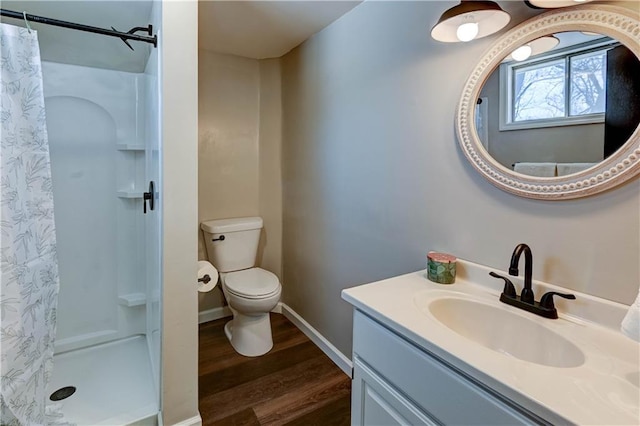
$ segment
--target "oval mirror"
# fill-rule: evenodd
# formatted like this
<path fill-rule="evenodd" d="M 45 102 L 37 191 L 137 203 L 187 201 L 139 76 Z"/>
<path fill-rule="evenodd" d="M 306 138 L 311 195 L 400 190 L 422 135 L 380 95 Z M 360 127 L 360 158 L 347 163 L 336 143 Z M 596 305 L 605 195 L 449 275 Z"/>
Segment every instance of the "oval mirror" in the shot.
<path fill-rule="evenodd" d="M 459 141 L 466 156 L 480 173 L 500 188 L 525 197 L 543 199 L 567 199 L 590 195 L 610 188 L 636 176 L 640 170 L 640 52 L 637 41 L 640 36 L 639 13 L 624 8 L 604 5 L 586 5 L 551 11 L 523 23 L 508 32 L 487 52 L 466 83 L 458 108 L 456 120 Z"/>

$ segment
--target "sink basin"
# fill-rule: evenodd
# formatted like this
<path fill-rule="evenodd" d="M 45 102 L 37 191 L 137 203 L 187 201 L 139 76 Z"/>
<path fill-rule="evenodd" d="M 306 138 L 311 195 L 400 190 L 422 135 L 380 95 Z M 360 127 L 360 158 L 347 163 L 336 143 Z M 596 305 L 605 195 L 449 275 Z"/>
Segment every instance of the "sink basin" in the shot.
<path fill-rule="evenodd" d="M 456 333 L 494 351 L 526 361 L 546 366 L 564 368 L 576 367 L 582 365 L 585 360 L 583 352 L 574 344 L 562 336 L 535 321 L 513 312 L 505 309 L 497 304 L 493 305 L 472 299 L 463 297 L 450 296 L 433 299 L 427 303 L 429 313 L 441 323 Z M 541 318 L 540 321 L 554 321 Z"/>

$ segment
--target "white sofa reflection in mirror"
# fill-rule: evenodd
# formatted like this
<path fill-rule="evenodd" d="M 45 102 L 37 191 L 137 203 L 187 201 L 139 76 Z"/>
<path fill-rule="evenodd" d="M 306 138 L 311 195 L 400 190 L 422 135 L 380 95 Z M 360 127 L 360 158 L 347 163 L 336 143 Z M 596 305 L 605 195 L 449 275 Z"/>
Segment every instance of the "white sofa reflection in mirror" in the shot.
<path fill-rule="evenodd" d="M 572 174 L 581 172 L 597 165 L 597 162 L 586 162 L 564 163 L 540 162 L 517 162 L 512 165 L 514 171 L 521 174 L 539 177 L 551 177 L 571 175 Z"/>

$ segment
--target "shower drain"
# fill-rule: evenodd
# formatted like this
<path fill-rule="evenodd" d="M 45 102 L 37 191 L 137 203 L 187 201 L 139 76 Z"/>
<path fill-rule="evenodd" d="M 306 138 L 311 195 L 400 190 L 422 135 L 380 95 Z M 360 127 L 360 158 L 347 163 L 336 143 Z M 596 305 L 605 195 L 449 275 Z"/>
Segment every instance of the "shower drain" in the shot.
<path fill-rule="evenodd" d="M 63 400 L 69 397 L 75 393 L 76 391 L 76 387 L 72 386 L 67 386 L 57 390 L 50 395 L 50 400 L 53 401 L 58 401 Z"/>

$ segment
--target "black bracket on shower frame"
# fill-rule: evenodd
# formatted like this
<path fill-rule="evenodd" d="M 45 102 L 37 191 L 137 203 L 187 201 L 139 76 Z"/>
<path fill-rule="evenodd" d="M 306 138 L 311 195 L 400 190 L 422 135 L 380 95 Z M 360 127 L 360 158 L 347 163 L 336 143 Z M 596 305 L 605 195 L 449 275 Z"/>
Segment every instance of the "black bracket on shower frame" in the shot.
<path fill-rule="evenodd" d="M 152 34 L 154 28 L 150 24 L 146 27 L 135 27 L 125 33 L 116 30 L 111 26 L 112 30 L 80 24 L 29 14 L 25 12 L 19 12 L 6 9 L 0 9 L 0 15 L 2 16 L 49 25 L 99 34 L 119 38 L 133 51 L 133 48 L 127 40 L 139 41 L 151 44 L 157 48 L 157 35 Z M 141 31 L 147 32 L 149 36 L 136 34 Z"/>
<path fill-rule="evenodd" d="M 149 204 L 149 208 L 152 212 L 154 210 L 155 190 L 155 186 L 153 181 L 149 181 L 149 188 L 148 192 L 143 192 L 143 213 L 146 214 L 147 212 L 147 201 Z"/>

